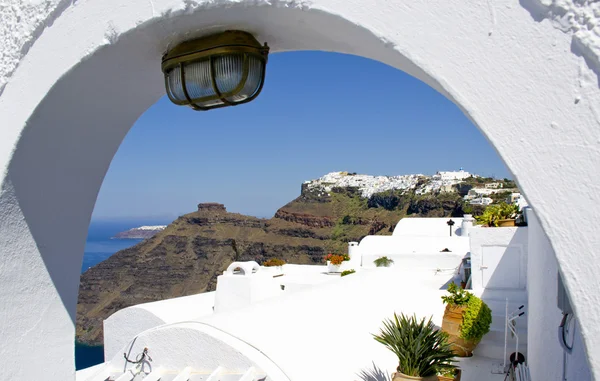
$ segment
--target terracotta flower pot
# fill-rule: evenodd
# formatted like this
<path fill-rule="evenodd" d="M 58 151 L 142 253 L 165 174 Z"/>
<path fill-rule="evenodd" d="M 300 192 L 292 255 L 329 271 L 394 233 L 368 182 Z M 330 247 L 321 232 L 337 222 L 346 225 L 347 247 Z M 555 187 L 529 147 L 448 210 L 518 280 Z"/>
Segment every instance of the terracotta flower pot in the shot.
<path fill-rule="evenodd" d="M 437 379 L 439 381 L 460 381 L 461 377 L 461 371 L 460 369 L 456 369 L 455 375 L 454 377 L 438 376 Z"/>
<path fill-rule="evenodd" d="M 392 374 L 392 381 L 436 381 L 438 380 L 438 376 L 432 375 L 434 376 L 424 377 L 416 377 L 408 376 L 400 372 L 397 372 Z"/>
<path fill-rule="evenodd" d="M 448 304 L 446 307 L 442 323 L 442 330 L 449 334 L 448 341 L 455 355 L 459 357 L 471 357 L 473 351 L 479 342 L 480 341 L 469 340 L 465 340 L 460 337 L 461 333 L 460 328 L 463 318 L 463 313 L 467 306 L 457 306 Z"/>
<path fill-rule="evenodd" d="M 502 220 L 498 220 L 498 227 L 514 227 L 515 225 L 515 219 L 500 219 Z"/>

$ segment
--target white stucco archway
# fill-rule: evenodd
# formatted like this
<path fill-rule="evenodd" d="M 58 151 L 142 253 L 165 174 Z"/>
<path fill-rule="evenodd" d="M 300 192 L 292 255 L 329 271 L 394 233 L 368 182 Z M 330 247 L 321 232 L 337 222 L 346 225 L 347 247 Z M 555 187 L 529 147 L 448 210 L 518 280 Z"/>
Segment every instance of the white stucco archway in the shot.
<path fill-rule="evenodd" d="M 1 27 L 0 104 L 0 297 L 3 308 L 0 314 L 0 362 L 6 379 L 74 379 L 73 340 L 79 273 L 88 224 L 103 177 L 118 146 L 137 117 L 164 94 L 159 57 L 176 42 L 218 30 L 236 28 L 250 31 L 276 51 L 314 49 L 356 54 L 384 62 L 423 80 L 457 104 L 477 125 L 496 148 L 531 201 L 553 245 L 577 312 L 595 378 L 600 380 L 600 327 L 595 324 L 600 314 L 600 279 L 594 272 L 600 261 L 595 251 L 600 241 L 600 228 L 594 221 L 600 213 L 600 177 L 600 91 L 598 82 L 600 42 L 570 19 L 571 29 L 557 30 L 548 19 L 565 12 L 589 12 L 596 25 L 592 7 L 599 5 L 572 0 L 563 1 L 564 10 L 541 6 L 540 0 L 488 2 L 472 0 L 437 0 L 416 2 L 340 0 L 286 1 L 225 0 L 216 2 L 201 0 L 98 0 L 30 2 L 15 0 L 3 11 Z"/>

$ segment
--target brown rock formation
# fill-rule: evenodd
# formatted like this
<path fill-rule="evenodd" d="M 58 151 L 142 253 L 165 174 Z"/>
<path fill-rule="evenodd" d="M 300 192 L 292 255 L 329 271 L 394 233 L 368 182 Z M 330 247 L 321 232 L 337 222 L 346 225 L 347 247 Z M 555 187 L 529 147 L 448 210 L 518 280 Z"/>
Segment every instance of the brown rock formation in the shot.
<path fill-rule="evenodd" d="M 331 227 L 335 225 L 335 223 L 331 217 L 322 217 L 314 216 L 307 214 L 289 212 L 280 208 L 276 213 L 274 217 L 280 219 L 290 222 L 308 226 L 321 228 L 326 227 Z"/>
<path fill-rule="evenodd" d="M 225 207 L 223 204 L 217 203 L 202 203 L 198 204 L 198 211 L 201 212 L 205 211 L 208 212 L 227 212 Z"/>

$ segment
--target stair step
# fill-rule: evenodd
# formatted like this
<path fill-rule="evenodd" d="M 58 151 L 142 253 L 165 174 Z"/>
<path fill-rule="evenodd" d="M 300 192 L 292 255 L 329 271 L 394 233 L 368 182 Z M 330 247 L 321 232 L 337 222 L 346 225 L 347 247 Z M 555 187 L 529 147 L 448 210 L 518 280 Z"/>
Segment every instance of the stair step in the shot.
<path fill-rule="evenodd" d="M 177 375 L 173 381 L 188 381 L 190 377 L 191 371 L 192 370 L 191 367 L 187 367 Z"/>
<path fill-rule="evenodd" d="M 484 301 L 493 312 L 499 314 L 505 314 L 506 310 L 506 301 L 492 300 Z M 508 312 L 510 313 L 516 310 L 518 307 L 523 306 L 522 311 L 527 311 L 527 303 L 519 301 L 517 302 L 513 302 L 509 301 L 508 306 Z"/>
<path fill-rule="evenodd" d="M 125 373 L 124 373 L 114 380 L 117 381 L 130 381 L 134 379 L 135 377 L 135 376 L 132 372 L 128 371 Z"/>
<path fill-rule="evenodd" d="M 219 366 L 212 372 L 206 380 L 207 381 L 217 381 L 219 378 L 220 373 L 222 372 L 222 368 Z"/>
<path fill-rule="evenodd" d="M 252 367 L 250 367 L 239 380 L 240 381 L 254 381 L 256 372 L 254 368 Z"/>
<path fill-rule="evenodd" d="M 145 377 L 144 376 L 144 381 L 156 381 L 160 380 L 161 376 L 162 376 L 163 372 L 161 368 L 159 368 L 154 370 Z"/>
<path fill-rule="evenodd" d="M 526 303 L 528 299 L 527 298 L 527 290 L 513 290 L 509 289 L 505 290 L 495 290 L 485 289 L 481 295 L 477 295 L 487 303 L 489 301 L 500 301 L 504 302 L 508 298 L 509 302 L 520 303 Z"/>
<path fill-rule="evenodd" d="M 492 318 L 491 329 L 500 330 L 504 330 L 506 320 L 505 315 L 498 315 L 492 314 Z M 515 320 L 515 326 L 519 332 L 525 332 L 527 329 L 527 319 L 525 315 Z"/>
<path fill-rule="evenodd" d="M 500 360 L 504 360 L 504 343 L 489 342 L 482 340 L 475 349 L 474 354 L 478 356 L 487 357 L 493 359 Z M 519 344 L 519 352 L 524 354 L 527 358 L 526 347 L 527 346 Z M 514 352 L 514 342 L 513 345 L 508 345 L 507 350 L 507 356 Z"/>
<path fill-rule="evenodd" d="M 111 374 L 110 369 L 106 366 L 104 366 L 103 369 L 92 377 L 87 379 L 87 381 L 105 381 L 109 378 Z"/>
<path fill-rule="evenodd" d="M 487 341 L 500 343 L 504 343 L 505 334 L 504 329 L 500 329 L 492 327 L 488 333 L 483 337 L 482 342 Z M 519 336 L 519 344 L 527 344 L 527 330 L 521 330 L 518 332 Z M 508 343 L 514 343 L 516 339 L 515 337 L 512 337 L 509 330 L 508 337 Z"/>

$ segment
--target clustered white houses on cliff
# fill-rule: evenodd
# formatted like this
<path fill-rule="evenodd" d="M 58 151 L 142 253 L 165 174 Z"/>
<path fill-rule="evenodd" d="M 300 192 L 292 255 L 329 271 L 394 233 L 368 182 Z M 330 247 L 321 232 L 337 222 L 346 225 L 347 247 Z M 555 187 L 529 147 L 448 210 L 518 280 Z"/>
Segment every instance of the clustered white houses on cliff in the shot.
<path fill-rule="evenodd" d="M 331 172 L 315 180 L 309 180 L 304 183 L 308 189 L 315 189 L 320 191 L 329 192 L 336 187 L 357 187 L 362 197 L 369 198 L 374 194 L 391 190 L 405 190 L 414 189 L 417 194 L 425 194 L 435 192 L 444 191 L 472 176 L 476 176 L 462 170 L 458 171 L 450 172 L 438 172 L 432 176 L 426 176 L 422 174 L 415 174 L 395 176 L 376 176 L 344 172 Z"/>
<path fill-rule="evenodd" d="M 488 139 L 506 164 L 535 211 L 529 223 L 526 265 L 520 266 L 518 280 L 526 273 L 528 360 L 533 380 L 577 380 L 600 379 L 600 261 L 596 252 L 600 242 L 600 203 L 594 190 L 600 189 L 600 177 L 589 175 L 597 172 L 600 155 L 597 145 L 600 96 L 600 11 L 600 3 L 586 0 L 487 2 L 476 0 L 419 1 L 413 2 L 347 0 L 277 1 L 137 0 L 35 1 L 7 0 L 0 8 L 0 296 L 3 309 L 0 319 L 0 364 L 5 380 L 75 380 L 73 341 L 79 277 L 87 229 L 101 183 L 114 155 L 135 120 L 166 93 L 161 64 L 163 55 L 179 43 L 232 29 L 242 29 L 269 43 L 271 54 L 282 51 L 319 50 L 353 54 L 377 60 L 416 77 L 458 105 Z M 204 337 L 206 347 L 221 345 L 210 336 L 241 350 L 205 353 L 214 365 L 222 359 L 237 359 L 248 365 L 248 356 L 273 378 L 278 375 L 291 380 L 356 379 L 352 369 L 379 355 L 361 350 L 371 344 L 361 328 L 368 320 L 346 319 L 370 311 L 382 316 L 401 309 L 423 307 L 423 293 L 413 293 L 415 277 L 381 276 L 365 271 L 337 280 L 313 293 L 299 291 L 283 299 L 273 298 L 243 309 L 182 327 L 173 341 L 162 341 L 166 357 Z M 576 345 L 566 352 L 558 343 L 557 330 L 563 318 L 556 302 L 559 283 L 564 286 L 577 332 Z M 338 348 L 354 348 L 352 368 L 334 354 Z M 302 316 L 314 332 L 291 329 L 290 320 Z M 365 284 L 377 288 L 379 298 L 357 298 Z M 171 365 L 193 364 L 194 351 L 186 351 L 185 357 L 174 358 Z M 259 329 L 251 324 L 261 309 L 263 321 L 272 317 L 271 325 Z M 148 341 L 164 332 L 165 327 L 146 331 Z M 300 311 L 296 307 L 316 298 L 322 301 Z M 481 275 L 490 265 L 471 265 Z M 334 331 L 328 322 L 347 322 Z M 509 258 L 524 250 L 510 248 Z M 397 160 L 395 152 L 389 152 L 389 160 Z M 364 144 L 375 144 L 371 134 Z M 262 348 L 247 344 L 260 341 Z M 497 259 L 500 250 L 491 245 Z"/>

